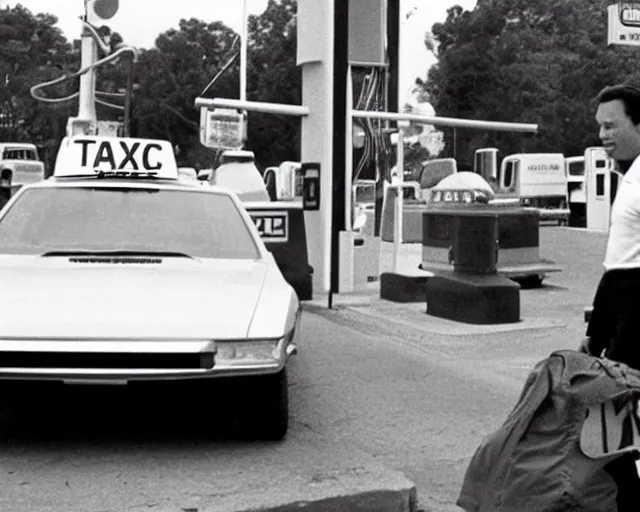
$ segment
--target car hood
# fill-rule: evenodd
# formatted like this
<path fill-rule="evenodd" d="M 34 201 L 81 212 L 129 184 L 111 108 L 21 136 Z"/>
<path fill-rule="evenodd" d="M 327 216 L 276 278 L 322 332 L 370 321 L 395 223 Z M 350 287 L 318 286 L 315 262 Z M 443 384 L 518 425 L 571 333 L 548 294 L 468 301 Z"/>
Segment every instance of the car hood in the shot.
<path fill-rule="evenodd" d="M 145 338 L 196 339 L 236 339 L 246 337 L 263 286 L 268 264 L 262 261 L 236 260 L 194 260 L 179 258 L 163 258 L 159 264 L 75 263 L 64 257 L 47 258 L 22 256 L 18 257 L 0 257 L 0 338 L 19 337 L 34 338 L 96 338 L 119 339 Z"/>

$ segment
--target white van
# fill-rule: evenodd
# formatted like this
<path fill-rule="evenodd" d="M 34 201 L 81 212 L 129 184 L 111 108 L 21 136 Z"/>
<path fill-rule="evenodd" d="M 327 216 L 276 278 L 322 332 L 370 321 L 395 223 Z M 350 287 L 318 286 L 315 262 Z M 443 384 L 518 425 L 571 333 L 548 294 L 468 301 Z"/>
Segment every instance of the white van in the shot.
<path fill-rule="evenodd" d="M 557 220 L 561 223 L 565 223 L 569 220 L 568 182 L 565 170 L 565 156 L 561 153 L 524 153 L 508 155 L 502 161 L 499 168 L 497 164 L 498 152 L 497 148 L 484 148 L 476 151 L 474 171 L 480 173 L 489 183 L 495 191 L 497 200 L 515 198 L 521 206 L 536 208 L 540 213 L 541 220 Z"/>
<path fill-rule="evenodd" d="M 15 190 L 23 185 L 33 183 L 44 179 L 44 175 L 45 171 L 44 162 L 40 161 L 37 149 L 34 144 L 24 143 L 0 143 L 0 169 L 7 168 L 12 171 L 12 188 Z"/>

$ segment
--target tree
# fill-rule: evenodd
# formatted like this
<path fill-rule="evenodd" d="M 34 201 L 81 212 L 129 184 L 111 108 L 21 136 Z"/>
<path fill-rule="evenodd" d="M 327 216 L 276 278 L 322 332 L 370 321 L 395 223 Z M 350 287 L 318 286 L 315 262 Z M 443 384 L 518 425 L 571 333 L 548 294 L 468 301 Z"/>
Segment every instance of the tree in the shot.
<path fill-rule="evenodd" d="M 597 131 L 593 117 L 595 110 L 593 98 L 605 84 L 638 79 L 636 52 L 623 47 L 606 48 L 607 4 L 605 0 L 586 2 L 579 0 L 479 0 L 473 11 L 465 11 L 459 5 L 449 8 L 446 22 L 433 24 L 432 35 L 437 44 L 438 63 L 430 70 L 426 81 L 420 84 L 439 115 L 487 120 L 538 123 L 540 132 L 533 136 L 501 132 L 487 132 L 476 130 L 457 130 L 456 155 L 467 167 L 471 165 L 474 149 L 495 145 L 505 154 L 521 151 L 562 152 L 566 155 L 582 155 L 586 146 L 598 144 Z"/>
<path fill-rule="evenodd" d="M 249 32 L 247 82 L 247 100 L 297 105 L 301 105 L 302 74 L 296 64 L 297 30 L 296 18 L 297 4 L 295 0 L 270 0 L 262 15 L 249 17 Z M 297 161 L 300 157 L 300 118 L 267 114 L 249 113 L 248 136 L 247 146 L 256 152 L 256 158 L 262 167 L 278 164 L 283 161 L 290 160 Z"/>
<path fill-rule="evenodd" d="M 235 32 L 221 22 L 208 23 L 193 18 L 180 20 L 179 29 L 171 29 L 159 35 L 154 48 L 142 51 L 135 65 L 135 82 L 139 87 L 135 94 L 133 115 L 138 128 L 138 136 L 167 139 L 180 147 L 192 165 L 203 167 L 211 165 L 215 153 L 201 146 L 199 140 L 199 112 L 194 105 L 195 99 L 228 61 L 234 48 Z M 227 70 L 215 83 L 213 89 L 218 96 L 232 96 L 238 89 L 238 63 Z"/>
<path fill-rule="evenodd" d="M 54 79 L 68 72 L 79 54 L 74 53 L 73 49 L 56 25 L 58 19 L 50 14 L 34 14 L 19 4 L 12 8 L 6 7 L 0 11 L 0 79 L 2 83 L 0 90 L 0 140 L 33 142 L 40 148 L 42 157 L 47 165 L 47 172 L 50 172 L 59 142 L 59 133 L 71 112 L 69 103 L 63 104 L 46 104 L 38 102 L 30 95 L 30 88 L 34 85 Z M 40 93 L 44 96 L 56 97 L 71 95 L 78 82 L 56 85 Z"/>
<path fill-rule="evenodd" d="M 19 4 L 12 8 L 0 9 L 0 79 L 3 85 L 0 89 L 0 140 L 11 141 L 28 141 L 43 145 L 48 138 L 51 121 L 51 116 L 41 116 L 43 109 L 30 94 L 30 88 L 38 83 L 57 77 L 69 64 L 73 50 L 56 25 L 58 18 L 49 14 L 34 14 Z M 54 92 L 66 92 L 65 87 L 54 89 Z M 64 116 L 67 112 L 58 112 L 53 118 Z"/>
<path fill-rule="evenodd" d="M 165 31 L 157 37 L 154 48 L 140 51 L 135 62 L 132 125 L 136 136 L 167 139 L 180 147 L 182 158 L 190 165 L 201 167 L 214 165 L 216 152 L 203 147 L 199 141 L 199 112 L 194 103 L 197 96 L 237 98 L 239 94 L 239 41 L 236 33 L 221 22 L 208 23 L 194 18 L 181 20 L 178 27 Z M 68 117 L 76 114 L 78 100 L 64 103 L 39 103 L 31 97 L 29 90 L 33 85 L 78 72 L 80 59 L 79 45 L 70 45 L 56 26 L 57 18 L 48 14 L 34 15 L 19 4 L 16 8 L 0 10 L 0 79 L 7 83 L 0 91 L 0 138 L 7 140 L 31 140 L 51 146 L 54 157 Z M 300 105 L 301 74 L 296 65 L 296 0 L 271 0 L 263 14 L 249 17 L 248 72 L 247 99 Z M 248 128 L 248 147 L 255 152 L 259 168 L 299 158 L 300 119 L 251 113 Z M 127 78 L 126 58 L 97 69 L 97 90 L 108 94 L 96 96 L 111 103 L 123 104 L 123 100 L 112 95 L 124 92 Z M 65 97 L 78 91 L 79 80 L 75 79 L 40 91 L 40 95 L 51 98 Z M 106 26 L 97 29 L 113 50 L 124 41 Z M 122 112 L 97 104 L 98 119 L 121 119 Z"/>
<path fill-rule="evenodd" d="M 105 63 L 96 69 L 96 115 L 99 120 L 123 122 L 127 79 L 131 60 L 133 56 L 129 53 L 125 53 L 122 57 Z M 122 37 L 119 33 L 112 31 L 110 27 L 105 25 L 97 28 L 97 32 L 110 51 L 106 55 L 100 48 L 97 55 L 100 60 L 113 56 L 121 47 L 125 45 Z"/>
<path fill-rule="evenodd" d="M 136 64 L 135 80 L 139 87 L 136 93 L 134 115 L 141 136 L 166 138 L 180 147 L 187 162 L 198 167 L 214 166 L 215 152 L 201 146 L 198 135 L 200 114 L 193 104 L 197 96 L 238 98 L 240 66 L 238 34 L 221 22 L 208 23 L 196 19 L 182 20 L 177 29 L 171 29 L 159 35 L 154 48 L 142 52 Z M 249 17 L 249 34 L 247 76 L 247 100 L 300 105 L 301 75 L 295 64 L 296 45 L 295 0 L 271 0 L 263 14 Z M 277 164 L 284 160 L 297 160 L 299 156 L 299 119 L 280 116 L 249 113 L 247 148 L 255 152 L 259 167 Z M 213 84 L 209 82 L 223 70 Z"/>

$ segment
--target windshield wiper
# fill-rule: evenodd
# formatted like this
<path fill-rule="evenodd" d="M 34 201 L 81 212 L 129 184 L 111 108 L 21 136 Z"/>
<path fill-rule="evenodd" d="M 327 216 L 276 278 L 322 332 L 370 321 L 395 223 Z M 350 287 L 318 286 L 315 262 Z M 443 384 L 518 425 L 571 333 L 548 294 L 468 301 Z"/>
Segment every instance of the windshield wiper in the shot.
<path fill-rule="evenodd" d="M 159 257 L 170 257 L 194 259 L 193 257 L 183 252 L 169 251 L 137 250 L 57 250 L 53 251 L 49 251 L 40 255 L 43 257 L 68 257 L 81 256 L 104 257 L 144 257 L 148 256 Z"/>

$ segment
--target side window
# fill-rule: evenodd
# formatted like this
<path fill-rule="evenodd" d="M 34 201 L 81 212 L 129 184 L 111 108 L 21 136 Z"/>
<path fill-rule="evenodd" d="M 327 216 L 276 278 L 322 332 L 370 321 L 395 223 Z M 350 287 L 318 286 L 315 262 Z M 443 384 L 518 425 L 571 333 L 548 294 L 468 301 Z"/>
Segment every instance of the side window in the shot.
<path fill-rule="evenodd" d="M 504 170 L 504 174 L 501 178 L 501 187 L 504 191 L 513 192 L 517 189 L 518 178 L 519 168 L 520 162 L 516 160 L 511 160 L 506 162 Z"/>
<path fill-rule="evenodd" d="M 6 149 L 2 154 L 2 159 L 7 160 L 24 160 L 33 161 L 38 160 L 38 156 L 36 151 L 32 149 Z"/>
<path fill-rule="evenodd" d="M 265 185 L 271 201 L 277 201 L 278 199 L 277 195 L 276 176 L 274 171 L 270 169 L 266 171 L 264 175 L 264 179 Z"/>
<path fill-rule="evenodd" d="M 509 189 L 511 186 L 513 178 L 513 169 L 514 165 L 513 161 L 508 161 L 505 166 L 504 176 L 503 174 L 502 179 L 502 185 L 501 183 L 502 188 Z"/>
<path fill-rule="evenodd" d="M 5 160 L 36 160 L 35 154 L 33 150 L 27 149 L 6 149 L 1 157 Z"/>
<path fill-rule="evenodd" d="M 604 196 L 605 192 L 605 176 L 603 173 L 600 173 L 596 174 L 596 197 L 600 197 Z"/>
<path fill-rule="evenodd" d="M 572 176 L 583 176 L 584 174 L 584 164 L 581 162 L 573 162 L 569 164 L 569 175 Z"/>
<path fill-rule="evenodd" d="M 488 151 L 484 151 L 475 154 L 475 172 L 481 175 L 484 179 L 488 181 L 492 178 L 494 154 Z"/>
<path fill-rule="evenodd" d="M 303 193 L 303 177 L 301 168 L 297 168 L 294 170 L 295 174 L 295 196 L 298 197 L 302 197 Z"/>

